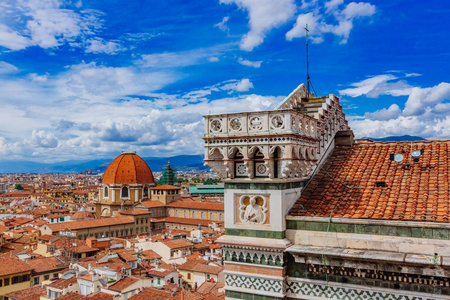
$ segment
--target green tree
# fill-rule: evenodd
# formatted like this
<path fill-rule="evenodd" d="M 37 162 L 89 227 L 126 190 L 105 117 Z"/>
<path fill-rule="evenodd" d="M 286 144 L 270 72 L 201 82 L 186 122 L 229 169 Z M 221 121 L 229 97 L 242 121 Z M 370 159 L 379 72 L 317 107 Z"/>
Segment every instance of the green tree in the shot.
<path fill-rule="evenodd" d="M 15 184 L 15 189 L 18 190 L 23 190 L 24 189 L 21 184 Z"/>

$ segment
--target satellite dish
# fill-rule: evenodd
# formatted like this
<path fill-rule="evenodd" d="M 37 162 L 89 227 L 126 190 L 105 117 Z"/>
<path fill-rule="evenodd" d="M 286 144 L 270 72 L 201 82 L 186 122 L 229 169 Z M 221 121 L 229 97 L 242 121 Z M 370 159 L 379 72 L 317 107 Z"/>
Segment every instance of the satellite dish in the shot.
<path fill-rule="evenodd" d="M 403 157 L 404 158 L 402 154 L 396 154 L 394 155 L 394 159 L 396 162 L 400 162 L 403 161 Z"/>
<path fill-rule="evenodd" d="M 412 158 L 415 159 L 419 159 L 421 155 L 421 151 L 417 150 L 415 152 L 414 150 L 411 154 Z"/>

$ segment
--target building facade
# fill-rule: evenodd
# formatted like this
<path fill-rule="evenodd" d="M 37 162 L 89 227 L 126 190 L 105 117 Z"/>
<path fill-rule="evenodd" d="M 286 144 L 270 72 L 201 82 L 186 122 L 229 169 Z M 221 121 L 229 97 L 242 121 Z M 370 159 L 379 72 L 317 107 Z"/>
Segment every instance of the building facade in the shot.
<path fill-rule="evenodd" d="M 225 235 L 216 241 L 222 245 L 225 262 L 225 287 L 227 299 L 449 299 L 447 259 L 449 218 L 449 176 L 448 141 L 392 143 L 355 143 L 337 96 L 315 97 L 308 94 L 304 85 L 300 85 L 272 111 L 252 112 L 205 116 L 205 162 L 225 180 Z M 401 154 L 406 158 L 401 164 L 391 159 L 396 154 Z"/>

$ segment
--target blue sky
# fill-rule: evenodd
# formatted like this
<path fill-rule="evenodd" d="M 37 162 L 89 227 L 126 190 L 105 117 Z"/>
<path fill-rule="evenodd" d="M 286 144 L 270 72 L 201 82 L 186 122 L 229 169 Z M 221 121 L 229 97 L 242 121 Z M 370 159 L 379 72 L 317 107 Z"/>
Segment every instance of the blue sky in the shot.
<path fill-rule="evenodd" d="M 122 150 L 133 149 L 143 156 L 166 156 L 203 153 L 203 121 L 201 116 L 205 114 L 270 109 L 306 79 L 304 26 L 307 22 L 310 30 L 310 71 L 313 85 L 319 95 L 335 94 L 339 96 L 350 124 L 357 137 L 379 137 L 408 134 L 431 139 L 448 139 L 450 135 L 450 50 L 450 23 L 445 21 L 450 13 L 450 4 L 445 1 L 370 0 L 359 2 L 339 0 L 289 0 L 119 1 L 7 0 L 0 2 L 0 160 L 27 160 L 51 162 L 64 160 L 114 157 Z"/>

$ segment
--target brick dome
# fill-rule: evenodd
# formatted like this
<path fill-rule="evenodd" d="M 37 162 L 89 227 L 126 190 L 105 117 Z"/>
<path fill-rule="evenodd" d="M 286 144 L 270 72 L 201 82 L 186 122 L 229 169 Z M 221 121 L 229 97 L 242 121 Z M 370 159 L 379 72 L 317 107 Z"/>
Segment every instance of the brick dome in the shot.
<path fill-rule="evenodd" d="M 122 153 L 110 163 L 105 172 L 102 179 L 102 184 L 149 184 L 154 183 L 154 180 L 152 172 L 150 168 L 147 164 L 141 157 L 134 153 Z"/>

